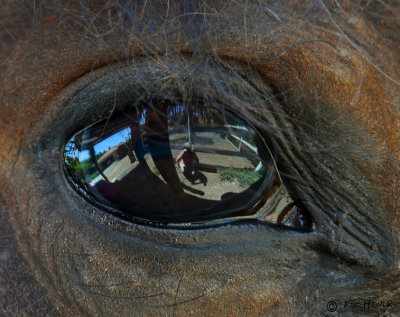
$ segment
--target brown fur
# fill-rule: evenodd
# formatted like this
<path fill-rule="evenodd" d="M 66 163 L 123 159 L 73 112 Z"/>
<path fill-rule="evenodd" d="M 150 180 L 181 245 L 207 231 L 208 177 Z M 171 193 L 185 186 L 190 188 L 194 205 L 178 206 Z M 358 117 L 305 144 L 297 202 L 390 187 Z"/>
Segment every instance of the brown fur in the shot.
<path fill-rule="evenodd" d="M 397 1 L 195 1 L 122 1 L 75 1 L 62 3 L 42 1 L 3 2 L 0 17 L 1 54 L 0 123 L 0 187 L 2 226 L 13 237 L 9 241 L 10 250 L 22 253 L 8 256 L 4 268 L 9 277 L 27 276 L 13 283 L 6 279 L 0 285 L 4 293 L 3 311 L 7 314 L 48 313 L 66 315 L 250 315 L 301 315 L 318 316 L 325 314 L 327 301 L 336 300 L 343 315 L 352 312 L 343 306 L 344 301 L 357 298 L 397 302 L 400 309 L 399 279 L 400 161 L 400 54 L 400 7 Z M 148 228 L 124 223 L 84 202 L 69 189 L 59 163 L 63 143 L 70 134 L 108 110 L 80 109 L 70 102 L 75 95 L 125 67 L 141 70 L 135 83 L 138 88 L 141 80 L 147 91 L 167 94 L 172 89 L 189 100 L 196 94 L 206 96 L 212 101 L 222 100 L 269 136 L 280 152 L 278 164 L 294 196 L 308 206 L 316 224 L 316 231 L 305 235 L 252 225 L 243 225 L 187 231 Z M 32 300 L 37 279 L 41 282 L 42 294 Z M 8 275 L 14 262 L 18 262 L 20 273 Z M 14 294 L 30 294 L 19 304 Z M 344 214 L 348 221 L 341 223 L 338 214 Z M 164 75 L 147 78 L 154 71 Z M 50 300 L 42 305 L 41 295 Z"/>

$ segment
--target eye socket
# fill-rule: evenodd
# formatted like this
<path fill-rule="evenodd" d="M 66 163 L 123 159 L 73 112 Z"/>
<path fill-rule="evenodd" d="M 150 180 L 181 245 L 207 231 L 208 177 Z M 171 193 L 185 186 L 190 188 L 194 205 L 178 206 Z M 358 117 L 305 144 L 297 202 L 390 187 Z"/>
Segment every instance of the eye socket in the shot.
<path fill-rule="evenodd" d="M 260 134 L 249 124 L 231 112 L 218 106 L 201 104 L 180 104 L 164 101 L 154 101 L 117 112 L 76 133 L 66 144 L 64 151 L 65 170 L 74 187 L 91 202 L 125 219 L 145 221 L 150 223 L 174 225 L 218 224 L 238 220 L 250 219 L 267 222 L 301 230 L 310 230 L 311 223 L 308 216 L 295 206 L 280 179 L 271 152 Z"/>

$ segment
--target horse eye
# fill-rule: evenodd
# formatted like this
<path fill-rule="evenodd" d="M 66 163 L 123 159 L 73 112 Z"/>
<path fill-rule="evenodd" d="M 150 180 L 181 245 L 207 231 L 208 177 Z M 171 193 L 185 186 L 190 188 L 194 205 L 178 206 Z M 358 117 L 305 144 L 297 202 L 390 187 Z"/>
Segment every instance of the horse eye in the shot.
<path fill-rule="evenodd" d="M 297 229 L 310 229 L 310 222 L 306 214 L 302 213 L 294 204 L 281 181 L 277 172 L 271 152 L 262 137 L 251 125 L 228 110 L 213 105 L 195 104 L 179 104 L 161 101 L 141 105 L 115 113 L 76 133 L 66 144 L 64 152 L 65 169 L 75 189 L 91 202 L 111 213 L 132 221 L 143 221 L 154 224 L 183 225 L 199 225 L 225 223 L 231 221 L 247 219 L 270 222 Z"/>

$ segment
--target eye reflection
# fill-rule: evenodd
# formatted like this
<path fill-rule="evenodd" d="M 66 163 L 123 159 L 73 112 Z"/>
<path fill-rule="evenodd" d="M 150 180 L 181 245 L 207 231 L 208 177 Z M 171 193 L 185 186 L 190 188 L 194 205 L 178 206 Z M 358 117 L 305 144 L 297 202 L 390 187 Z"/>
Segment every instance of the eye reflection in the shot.
<path fill-rule="evenodd" d="M 66 171 L 77 189 L 92 201 L 127 219 L 136 219 L 165 224 L 219 223 L 244 218 L 256 219 L 301 229 L 309 228 L 309 222 L 293 203 L 280 181 L 267 147 L 257 131 L 244 121 L 229 111 L 211 105 L 195 104 L 178 104 L 163 101 L 133 107 L 104 119 L 75 134 L 66 144 L 64 153 Z"/>

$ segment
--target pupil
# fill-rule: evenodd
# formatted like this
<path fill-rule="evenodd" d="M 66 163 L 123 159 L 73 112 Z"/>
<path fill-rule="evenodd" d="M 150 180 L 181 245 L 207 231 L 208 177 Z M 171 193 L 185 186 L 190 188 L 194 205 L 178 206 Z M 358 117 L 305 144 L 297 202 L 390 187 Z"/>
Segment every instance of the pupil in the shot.
<path fill-rule="evenodd" d="M 130 108 L 98 122 L 75 134 L 66 144 L 64 154 L 67 174 L 77 188 L 91 200 L 126 218 L 146 220 L 163 223 L 193 223 L 255 214 L 259 209 L 265 194 L 273 184 L 274 169 L 272 161 L 260 136 L 246 122 L 227 110 L 208 105 L 188 105 L 160 102 Z"/>

